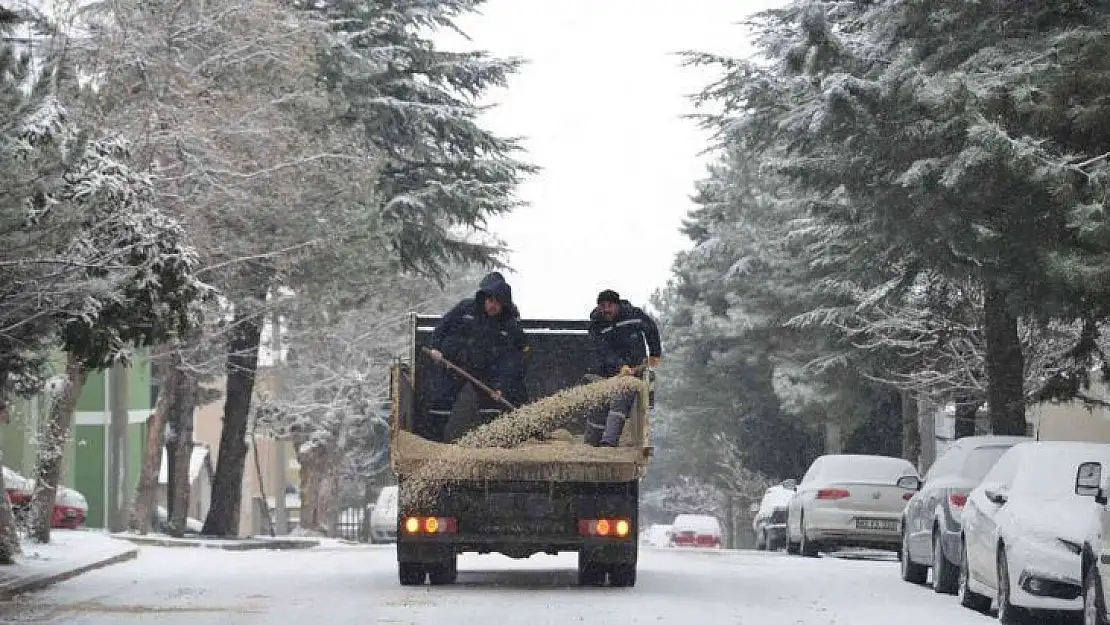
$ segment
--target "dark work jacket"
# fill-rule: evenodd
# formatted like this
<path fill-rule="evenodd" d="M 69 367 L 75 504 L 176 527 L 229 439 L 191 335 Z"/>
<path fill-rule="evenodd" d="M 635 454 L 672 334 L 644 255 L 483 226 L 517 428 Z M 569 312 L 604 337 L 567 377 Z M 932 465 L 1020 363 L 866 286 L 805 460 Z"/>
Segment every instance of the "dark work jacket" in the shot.
<path fill-rule="evenodd" d="M 659 330 L 654 320 L 641 309 L 632 305 L 626 300 L 621 300 L 617 315 L 613 320 L 606 319 L 597 307 L 591 312 L 589 334 L 593 344 L 601 374 L 606 377 L 618 374 L 622 365 L 637 366 L 644 363 L 648 356 L 661 356 L 661 346 Z"/>
<path fill-rule="evenodd" d="M 428 346 L 439 350 L 449 360 L 497 390 L 502 390 L 507 398 L 522 377 L 525 338 L 519 322 L 519 313 L 511 301 L 511 292 L 506 281 L 486 277 L 475 297 L 462 300 L 441 318 L 433 332 Z M 502 314 L 492 318 L 485 313 L 484 302 L 487 295 L 494 295 L 503 301 Z"/>

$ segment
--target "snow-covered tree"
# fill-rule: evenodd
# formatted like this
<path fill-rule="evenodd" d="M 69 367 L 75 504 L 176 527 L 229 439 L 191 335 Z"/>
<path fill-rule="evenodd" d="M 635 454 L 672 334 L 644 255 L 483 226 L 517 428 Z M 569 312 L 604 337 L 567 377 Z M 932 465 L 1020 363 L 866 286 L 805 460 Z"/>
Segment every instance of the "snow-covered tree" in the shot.
<path fill-rule="evenodd" d="M 724 66 L 724 77 L 705 92 L 706 99 L 724 104 L 725 113 L 710 120 L 730 144 L 743 146 L 776 173 L 785 176 L 806 201 L 806 215 L 820 230 L 819 260 L 839 270 L 828 281 L 856 290 L 855 307 L 864 309 L 901 298 L 922 272 L 933 272 L 955 282 L 971 281 L 982 288 L 986 390 L 995 432 L 1024 433 L 1024 373 L 1018 318 L 1062 316 L 1066 320 L 1092 314 L 1083 297 L 1070 297 L 1085 288 L 1060 270 L 1059 257 L 1076 257 L 1074 244 L 1083 228 L 1074 216 L 1090 214 L 1099 201 L 1089 169 L 1099 169 L 1105 146 L 1089 131 L 1105 107 L 1091 87 L 1058 78 L 1091 71 L 1101 78 L 1104 61 L 1090 62 L 1105 45 L 1104 9 L 1072 11 L 1059 3 L 1035 2 L 1016 15 L 1005 2 L 847 3 L 806 0 L 761 15 L 754 23 L 765 60 L 740 61 L 701 55 L 695 60 Z M 838 319 L 844 304 L 814 308 L 807 321 Z M 892 275 L 886 280 L 869 279 L 867 269 L 878 267 Z M 1098 246 L 1082 255 L 1097 258 Z"/>

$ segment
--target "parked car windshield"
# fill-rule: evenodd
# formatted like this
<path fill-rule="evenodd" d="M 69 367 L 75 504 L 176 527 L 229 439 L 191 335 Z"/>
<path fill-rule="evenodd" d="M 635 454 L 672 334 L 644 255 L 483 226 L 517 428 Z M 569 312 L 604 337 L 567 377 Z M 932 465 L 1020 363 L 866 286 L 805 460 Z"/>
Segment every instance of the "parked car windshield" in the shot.
<path fill-rule="evenodd" d="M 962 471 L 962 475 L 977 482 L 982 481 L 1001 457 L 1011 446 L 987 446 L 973 449 L 966 457 Z"/>

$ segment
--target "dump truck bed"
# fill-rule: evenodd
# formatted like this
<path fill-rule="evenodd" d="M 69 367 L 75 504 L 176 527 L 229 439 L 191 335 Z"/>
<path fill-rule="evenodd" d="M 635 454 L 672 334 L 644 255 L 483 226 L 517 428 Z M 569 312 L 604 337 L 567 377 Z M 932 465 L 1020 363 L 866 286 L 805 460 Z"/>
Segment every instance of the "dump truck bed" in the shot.
<path fill-rule="evenodd" d="M 629 482 L 644 477 L 652 454 L 648 392 L 640 392 L 624 429 L 619 446 L 614 448 L 597 448 L 584 444 L 579 424 L 554 432 L 545 440 L 536 439 L 510 449 L 495 448 L 461 449 L 455 445 L 430 441 L 413 433 L 416 420 L 424 416 L 422 377 L 419 372 L 437 366 L 422 352 L 439 317 L 412 315 L 413 346 L 408 365 L 397 365 L 392 372 L 391 462 L 394 472 L 401 477 L 419 471 L 426 477 L 453 480 L 489 480 L 587 482 Z M 579 383 L 585 374 L 591 372 L 594 355 L 587 333 L 589 321 L 563 321 L 523 320 L 522 325 L 527 339 L 526 380 L 530 399 L 534 401 Z M 437 463 L 443 457 L 464 453 L 465 462 Z"/>

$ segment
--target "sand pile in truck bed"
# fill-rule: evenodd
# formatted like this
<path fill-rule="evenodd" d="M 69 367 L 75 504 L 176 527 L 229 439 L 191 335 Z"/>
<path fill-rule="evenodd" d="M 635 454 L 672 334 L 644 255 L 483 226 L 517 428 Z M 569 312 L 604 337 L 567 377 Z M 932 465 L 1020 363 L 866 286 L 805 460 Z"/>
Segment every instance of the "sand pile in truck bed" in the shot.
<path fill-rule="evenodd" d="M 398 433 L 397 443 L 402 446 L 403 453 L 436 458 L 406 477 L 405 499 L 401 507 L 408 508 L 431 504 L 442 485 L 437 476 L 463 473 L 459 469 L 474 463 L 516 460 L 520 458 L 519 447 L 528 446 L 528 460 L 543 462 L 591 462 L 634 461 L 638 455 L 635 448 L 596 448 L 583 444 L 580 438 L 561 432 L 546 441 L 533 441 L 539 436 L 552 433 L 573 423 L 583 420 L 587 413 L 607 406 L 610 399 L 618 393 L 642 388 L 644 383 L 636 377 L 614 377 L 589 384 L 572 387 L 524 406 L 466 434 L 453 444 L 435 443 L 406 432 Z M 627 423 L 623 438 L 627 437 L 629 427 Z"/>

